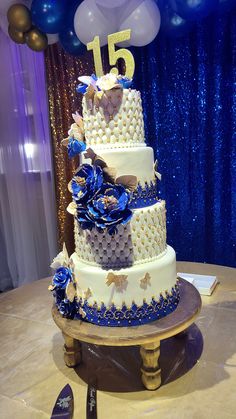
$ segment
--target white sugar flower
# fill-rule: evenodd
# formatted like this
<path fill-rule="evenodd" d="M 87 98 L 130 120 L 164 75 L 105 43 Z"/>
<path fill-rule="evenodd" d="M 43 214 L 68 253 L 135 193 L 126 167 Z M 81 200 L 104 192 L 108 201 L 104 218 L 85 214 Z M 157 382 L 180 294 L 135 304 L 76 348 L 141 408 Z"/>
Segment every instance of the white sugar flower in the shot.
<path fill-rule="evenodd" d="M 78 112 L 77 110 L 75 113 L 72 113 L 72 116 L 75 122 L 80 129 L 83 134 L 84 131 L 83 119 L 82 117 Z"/>
<path fill-rule="evenodd" d="M 117 78 L 117 77 L 115 74 L 109 73 L 101 77 L 97 80 L 96 84 L 101 90 L 105 91 L 109 90 L 113 88 L 119 88 L 122 86 L 118 83 Z"/>
<path fill-rule="evenodd" d="M 70 130 L 68 131 L 68 135 L 71 137 L 73 137 L 78 140 L 83 141 L 84 137 L 84 135 L 80 128 L 77 124 L 78 123 L 73 123 L 71 126 Z"/>
<path fill-rule="evenodd" d="M 53 261 L 50 266 L 51 268 L 56 270 L 61 267 L 63 266 L 68 267 L 70 263 L 69 255 L 68 254 L 65 243 L 63 243 L 63 249 L 53 260 Z"/>

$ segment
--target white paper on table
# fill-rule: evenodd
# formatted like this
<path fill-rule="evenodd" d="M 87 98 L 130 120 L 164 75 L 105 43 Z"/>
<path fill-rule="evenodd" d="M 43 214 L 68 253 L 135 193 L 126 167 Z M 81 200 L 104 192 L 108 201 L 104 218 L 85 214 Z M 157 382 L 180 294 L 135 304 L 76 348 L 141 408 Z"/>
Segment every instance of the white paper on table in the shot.
<path fill-rule="evenodd" d="M 195 274 L 183 273 L 177 273 L 177 276 L 186 280 L 196 287 L 201 295 L 205 295 L 210 296 L 215 288 L 217 284 L 219 282 L 216 276 L 204 275 Z"/>

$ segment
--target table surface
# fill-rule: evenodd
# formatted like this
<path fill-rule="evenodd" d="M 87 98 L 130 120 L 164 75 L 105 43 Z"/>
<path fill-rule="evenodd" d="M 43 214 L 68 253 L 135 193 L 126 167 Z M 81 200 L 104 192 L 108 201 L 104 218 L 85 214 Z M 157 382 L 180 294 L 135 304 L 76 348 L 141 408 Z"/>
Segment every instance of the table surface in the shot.
<path fill-rule="evenodd" d="M 151 392 L 144 389 L 141 382 L 139 369 L 141 361 L 138 347 L 105 347 L 82 343 L 83 363 L 75 369 L 69 369 L 64 364 L 62 347 L 63 339 L 51 316 L 52 297 L 46 289 L 50 279 L 44 279 L 1 295 L 0 302 L 1 336 L 0 355 L 1 359 L 0 378 L 0 419 L 40 419 L 49 418 L 57 396 L 63 386 L 69 382 L 73 390 L 75 402 L 74 419 L 86 419 L 86 399 L 88 379 L 96 378 L 98 387 L 97 398 L 99 419 L 120 419 L 122 414 L 128 419 L 156 418 L 169 419 L 199 419 L 203 418 L 222 419 L 236 418 L 236 400 L 235 396 L 236 374 L 236 269 L 213 265 L 179 262 L 176 269 L 180 272 L 217 275 L 220 283 L 211 297 L 202 297 L 203 307 L 195 324 L 190 327 L 187 337 L 180 338 L 171 338 L 162 342 L 160 362 L 162 370 L 162 386 L 157 391 Z"/>

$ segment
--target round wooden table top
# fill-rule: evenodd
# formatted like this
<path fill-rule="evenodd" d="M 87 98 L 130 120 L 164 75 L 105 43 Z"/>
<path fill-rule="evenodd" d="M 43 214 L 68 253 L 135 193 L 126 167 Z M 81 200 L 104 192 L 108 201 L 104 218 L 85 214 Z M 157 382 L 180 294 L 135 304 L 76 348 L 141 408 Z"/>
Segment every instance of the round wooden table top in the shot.
<path fill-rule="evenodd" d="M 160 340 L 168 338 L 175 335 L 188 328 L 195 320 L 201 309 L 201 298 L 199 293 L 193 285 L 182 279 L 179 280 L 180 294 L 180 301 L 174 312 L 161 319 L 154 321 L 144 325 L 127 327 L 107 327 L 94 325 L 90 323 L 78 320 L 71 320 L 62 317 L 54 304 L 52 311 L 53 318 L 58 327 L 65 333 L 75 339 L 89 343 L 100 345 L 113 346 L 127 346 L 148 344 L 155 340 Z"/>

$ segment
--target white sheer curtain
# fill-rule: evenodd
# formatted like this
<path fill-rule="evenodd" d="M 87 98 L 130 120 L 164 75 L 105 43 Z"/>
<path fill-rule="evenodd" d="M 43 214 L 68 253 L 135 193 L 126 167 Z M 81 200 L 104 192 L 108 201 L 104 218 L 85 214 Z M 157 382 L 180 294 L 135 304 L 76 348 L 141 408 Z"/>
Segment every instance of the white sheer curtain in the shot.
<path fill-rule="evenodd" d="M 34 52 L 24 45 L 15 45 L 0 29 L 0 172 L 0 291 L 27 283 L 48 275 L 50 262 L 57 252 L 56 235 L 56 221 L 55 200 L 49 126 L 44 61 L 43 54 Z"/>

